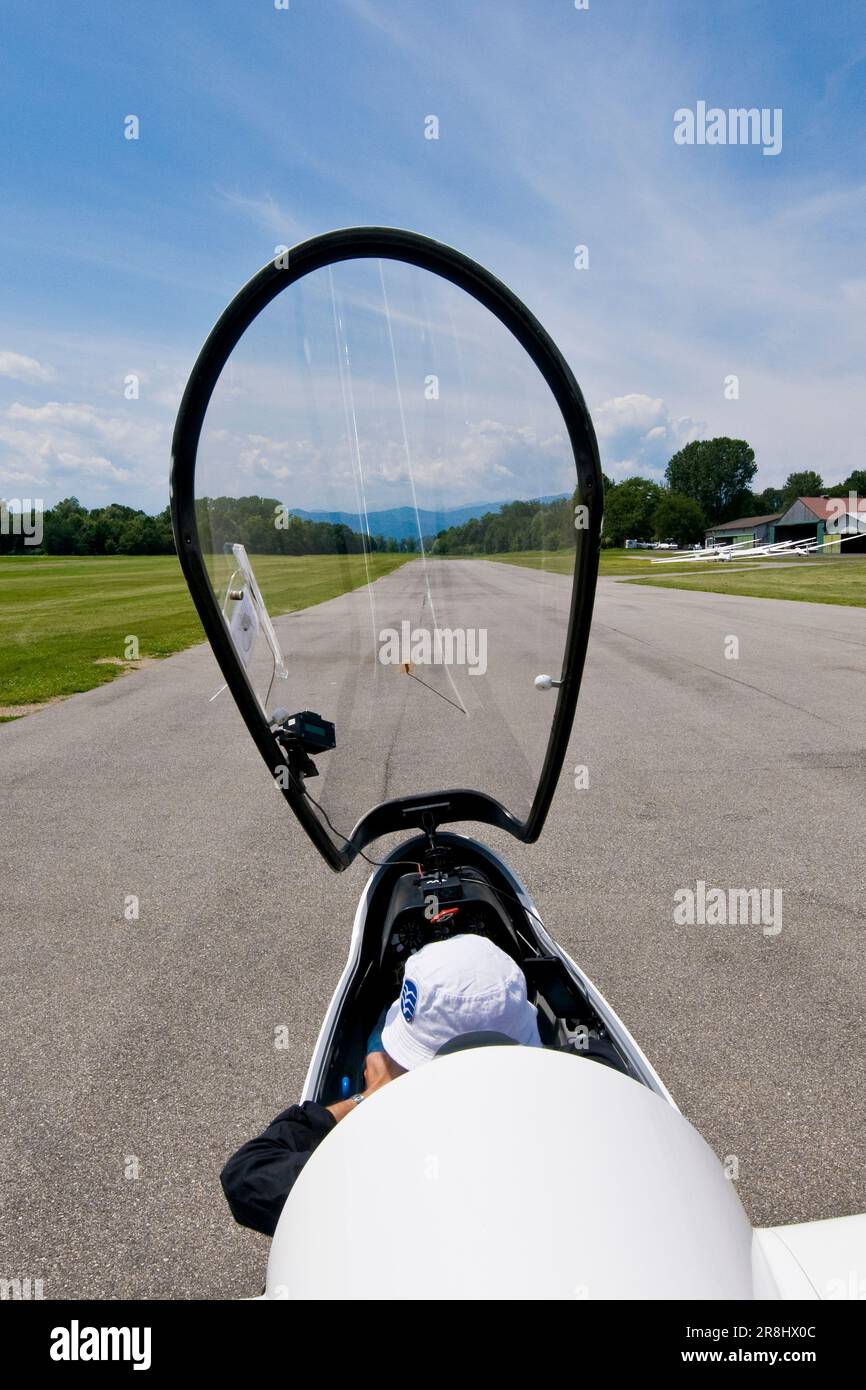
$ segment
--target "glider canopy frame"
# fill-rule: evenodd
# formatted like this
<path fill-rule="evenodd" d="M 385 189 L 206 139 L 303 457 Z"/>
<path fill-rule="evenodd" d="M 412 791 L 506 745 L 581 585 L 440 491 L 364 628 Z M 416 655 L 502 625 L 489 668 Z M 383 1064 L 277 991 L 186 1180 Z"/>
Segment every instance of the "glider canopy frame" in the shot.
<path fill-rule="evenodd" d="M 602 474 L 594 428 L 577 381 L 556 345 L 532 313 L 507 286 L 473 260 L 450 247 L 415 232 L 393 228 L 361 227 L 336 230 L 312 238 L 270 260 L 237 294 L 214 325 L 191 371 L 179 409 L 172 440 L 171 517 L 177 552 L 193 601 L 226 683 L 265 762 L 304 829 L 332 870 L 343 871 L 367 844 L 385 834 L 466 820 L 495 825 L 527 843 L 537 840 L 547 816 L 563 761 L 574 717 L 587 648 L 597 575 L 603 504 Z M 522 822 L 496 799 L 481 791 L 459 788 L 382 802 L 363 814 L 348 837 L 336 842 L 304 788 L 303 780 L 286 767 L 286 757 L 260 706 L 236 652 L 208 576 L 197 527 L 195 504 L 196 455 L 208 405 L 223 369 L 244 332 L 275 297 L 309 273 L 351 259 L 396 260 L 433 273 L 457 286 L 489 310 L 523 347 L 547 383 L 562 414 L 575 460 L 578 499 L 587 512 L 577 552 L 561 681 L 543 765 L 527 819 Z"/>

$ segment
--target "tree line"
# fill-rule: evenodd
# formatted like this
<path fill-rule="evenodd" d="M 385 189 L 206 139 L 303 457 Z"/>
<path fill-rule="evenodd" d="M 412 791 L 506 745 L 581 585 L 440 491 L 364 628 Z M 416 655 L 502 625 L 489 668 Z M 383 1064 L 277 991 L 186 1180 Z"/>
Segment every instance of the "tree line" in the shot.
<path fill-rule="evenodd" d="M 574 546 L 574 497 L 548 501 L 516 501 L 504 504 L 498 512 L 492 512 L 440 532 L 432 543 L 431 553 L 457 555 L 506 553 L 529 550 L 556 551 Z"/>
<path fill-rule="evenodd" d="M 37 515 L 24 516 L 29 526 L 23 529 L 14 512 L 9 513 L 4 502 L 0 499 L 0 554 L 107 555 L 169 554 L 175 552 L 168 507 L 155 516 L 117 503 L 89 510 L 81 505 L 77 498 L 69 497 Z M 41 543 L 34 546 L 32 529 L 41 519 Z"/>
<path fill-rule="evenodd" d="M 757 469 L 753 448 L 745 441 L 725 437 L 690 443 L 672 457 L 666 468 L 664 485 L 636 476 L 614 484 L 605 478 L 604 544 L 621 547 L 627 539 L 669 541 L 685 546 L 702 541 L 707 528 L 742 517 L 783 513 L 798 496 L 847 496 L 850 491 L 866 496 L 866 470 L 856 470 L 840 483 L 828 485 L 815 469 L 791 472 L 782 487 L 754 491 L 752 485 Z"/>
<path fill-rule="evenodd" d="M 91 556 L 173 554 L 175 549 L 168 507 L 155 516 L 117 503 L 88 510 L 73 496 L 41 513 L 41 544 L 31 544 L 34 519 L 31 515 L 25 528 L 0 499 L 0 554 L 35 554 Z M 414 553 L 419 547 L 417 536 L 401 540 L 379 536 L 365 538 L 345 525 L 313 521 L 290 514 L 277 500 L 253 497 L 200 499 L 196 503 L 200 539 L 204 549 L 222 549 L 223 542 L 242 543 L 252 553 L 297 555 L 312 554 L 349 554 L 369 550 L 391 553 Z"/>
<path fill-rule="evenodd" d="M 622 547 L 627 539 L 642 541 L 672 541 L 683 547 L 702 542 L 708 527 L 740 517 L 783 512 L 797 496 L 847 496 L 850 491 L 866 496 L 866 470 L 855 470 L 843 482 L 828 486 L 816 470 L 792 472 L 782 487 L 754 491 L 752 485 L 757 469 L 753 448 L 744 440 L 721 437 L 689 443 L 672 457 L 666 467 L 663 484 L 638 475 L 615 483 L 605 475 L 603 546 Z M 553 551 L 575 545 L 572 514 L 575 497 L 549 503 L 529 502 L 507 504 L 500 510 L 439 534 L 433 552 L 454 554 L 493 553 L 527 550 Z"/>
<path fill-rule="evenodd" d="M 605 476 L 604 546 L 622 546 L 626 539 L 672 541 L 684 547 L 703 540 L 706 528 L 743 516 L 782 512 L 797 496 L 847 496 L 850 491 L 866 497 L 866 470 L 855 470 L 842 482 L 828 486 L 816 470 L 792 472 L 782 487 L 755 492 L 752 486 L 757 469 L 753 448 L 745 441 L 723 437 L 689 443 L 669 460 L 662 484 L 637 475 L 615 483 Z M 196 502 L 201 542 L 205 549 L 221 549 L 224 542 L 242 542 L 251 553 L 292 555 L 360 553 L 364 549 L 389 553 L 414 553 L 420 548 L 418 538 L 365 537 L 344 524 L 310 520 L 292 514 L 276 499 L 251 497 L 200 499 Z M 42 513 L 42 542 L 34 546 L 0 499 L 0 553 L 42 553 L 58 555 L 172 554 L 174 547 L 168 507 L 155 516 L 117 503 L 89 510 L 71 496 Z M 425 548 L 435 554 L 491 554 L 533 550 L 556 551 L 574 546 L 573 509 L 578 495 L 551 501 L 516 501 L 424 540 Z"/>
<path fill-rule="evenodd" d="M 413 536 L 400 540 L 380 535 L 365 536 L 344 524 L 312 520 L 295 515 L 277 500 L 251 496 L 237 498 L 224 497 L 197 499 L 196 508 L 201 543 L 206 550 L 211 536 L 217 549 L 226 541 L 242 543 L 250 553 L 295 555 L 314 554 L 351 554 L 366 551 L 389 553 L 413 553 L 419 549 L 419 539 Z"/>

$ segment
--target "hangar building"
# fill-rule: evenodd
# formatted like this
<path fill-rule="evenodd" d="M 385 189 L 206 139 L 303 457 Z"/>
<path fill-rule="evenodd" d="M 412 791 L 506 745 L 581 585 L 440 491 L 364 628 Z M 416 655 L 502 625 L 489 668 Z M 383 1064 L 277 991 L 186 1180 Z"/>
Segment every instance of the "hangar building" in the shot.
<path fill-rule="evenodd" d="M 756 517 L 739 518 L 707 529 L 705 533 L 705 547 L 739 544 L 745 549 L 759 545 L 795 541 L 826 545 L 825 553 L 841 549 L 843 553 L 866 553 L 866 502 L 861 502 L 859 511 L 844 498 L 799 497 L 783 512 Z"/>
<path fill-rule="evenodd" d="M 770 529 L 783 513 L 775 513 L 762 516 L 744 517 L 714 526 L 705 532 L 705 546 L 710 547 L 723 546 L 733 544 L 742 545 L 744 549 L 753 546 L 768 543 Z"/>

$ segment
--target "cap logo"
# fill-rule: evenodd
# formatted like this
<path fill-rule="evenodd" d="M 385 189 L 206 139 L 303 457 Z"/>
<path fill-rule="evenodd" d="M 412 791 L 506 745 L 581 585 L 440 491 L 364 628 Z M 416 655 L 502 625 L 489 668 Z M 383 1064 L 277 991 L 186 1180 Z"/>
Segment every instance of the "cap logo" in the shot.
<path fill-rule="evenodd" d="M 405 979 L 402 987 L 400 1004 L 402 1013 L 407 1023 L 412 1023 L 416 1012 L 418 993 L 417 986 L 410 979 Z"/>

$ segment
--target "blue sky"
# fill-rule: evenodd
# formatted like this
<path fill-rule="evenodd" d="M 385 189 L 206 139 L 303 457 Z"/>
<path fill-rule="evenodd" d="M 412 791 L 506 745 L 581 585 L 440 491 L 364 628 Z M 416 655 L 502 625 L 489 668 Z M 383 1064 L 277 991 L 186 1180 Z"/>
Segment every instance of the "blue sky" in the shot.
<path fill-rule="evenodd" d="M 166 504 L 170 433 L 181 389 L 205 335 L 224 305 L 277 246 L 340 225 L 379 223 L 412 227 L 460 247 L 510 283 L 557 339 L 579 379 L 596 423 L 606 472 L 658 476 L 671 453 L 688 439 L 723 433 L 747 438 L 757 450 L 760 487 L 812 466 L 833 482 L 866 463 L 863 455 L 866 179 L 866 31 L 861 4 L 765 0 L 591 0 L 586 12 L 569 0 L 293 0 L 284 12 L 268 0 L 72 5 L 51 1 L 5 10 L 2 67 L 0 391 L 0 496 L 54 499 L 74 493 L 90 506 L 116 499 L 155 510 Z M 674 111 L 703 101 L 718 107 L 782 108 L 783 150 L 770 158 L 757 146 L 680 146 L 674 143 Z M 140 119 L 140 139 L 124 140 L 123 121 L 131 113 Z M 140 376 L 139 400 L 124 400 L 124 377 Z M 589 269 L 572 264 L 576 244 L 589 246 Z M 439 140 L 424 139 L 425 116 L 439 118 Z M 725 377 L 739 377 L 739 400 L 725 399 Z"/>

